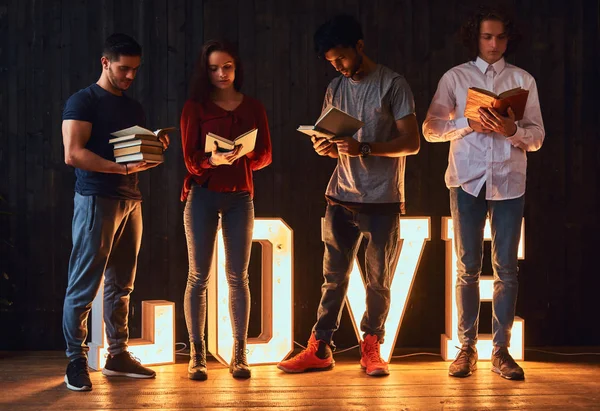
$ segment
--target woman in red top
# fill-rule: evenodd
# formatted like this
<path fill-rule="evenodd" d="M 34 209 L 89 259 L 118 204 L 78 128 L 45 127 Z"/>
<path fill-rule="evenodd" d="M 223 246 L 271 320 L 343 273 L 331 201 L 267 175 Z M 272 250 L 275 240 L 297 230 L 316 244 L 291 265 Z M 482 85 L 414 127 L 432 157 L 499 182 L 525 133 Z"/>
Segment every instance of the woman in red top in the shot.
<path fill-rule="evenodd" d="M 209 41 L 203 46 L 193 75 L 189 99 L 184 106 L 181 118 L 182 149 L 188 173 L 184 181 L 181 199 L 187 201 L 184 213 L 184 223 L 188 247 L 189 267 L 188 278 L 184 299 L 185 316 L 190 340 L 190 363 L 188 369 L 188 378 L 203 380 L 207 378 L 204 332 L 206 317 L 206 292 L 210 269 L 215 250 L 215 241 L 220 221 L 223 233 L 234 339 L 234 351 L 229 370 L 237 378 L 249 378 L 251 374 L 246 358 L 246 345 L 250 306 L 250 294 L 248 284 L 248 269 L 252 240 L 254 217 L 252 172 L 271 164 L 271 144 L 266 112 L 260 102 L 240 92 L 243 80 L 243 72 L 240 59 L 231 45 L 220 41 Z M 258 131 L 254 150 L 243 156 L 239 156 L 239 147 L 229 152 L 222 152 L 215 146 L 211 152 L 205 153 L 205 139 L 208 132 L 233 140 L 238 136 L 256 127 Z"/>

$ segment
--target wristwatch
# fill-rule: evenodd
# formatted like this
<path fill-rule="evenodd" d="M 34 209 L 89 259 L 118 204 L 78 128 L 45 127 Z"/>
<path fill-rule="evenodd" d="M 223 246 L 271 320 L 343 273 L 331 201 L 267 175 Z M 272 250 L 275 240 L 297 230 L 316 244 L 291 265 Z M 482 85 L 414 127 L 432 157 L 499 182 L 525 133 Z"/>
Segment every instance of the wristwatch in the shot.
<path fill-rule="evenodd" d="M 362 142 L 359 146 L 359 150 L 361 157 L 366 157 L 370 155 L 371 153 L 371 147 L 369 143 Z"/>

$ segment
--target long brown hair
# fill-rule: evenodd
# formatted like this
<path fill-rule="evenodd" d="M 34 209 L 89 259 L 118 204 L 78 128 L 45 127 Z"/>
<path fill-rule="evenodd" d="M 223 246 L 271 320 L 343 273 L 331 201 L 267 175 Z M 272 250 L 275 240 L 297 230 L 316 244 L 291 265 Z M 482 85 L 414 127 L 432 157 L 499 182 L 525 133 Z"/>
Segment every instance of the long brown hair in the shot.
<path fill-rule="evenodd" d="M 233 58 L 235 66 L 235 73 L 234 86 L 235 90 L 240 91 L 243 83 L 243 67 L 236 47 L 231 43 L 221 40 L 209 40 L 203 46 L 197 60 L 190 84 L 190 88 L 189 99 L 199 102 L 203 102 L 208 99 L 213 88 L 208 71 L 208 67 L 209 57 L 212 52 L 217 51 L 225 52 Z"/>

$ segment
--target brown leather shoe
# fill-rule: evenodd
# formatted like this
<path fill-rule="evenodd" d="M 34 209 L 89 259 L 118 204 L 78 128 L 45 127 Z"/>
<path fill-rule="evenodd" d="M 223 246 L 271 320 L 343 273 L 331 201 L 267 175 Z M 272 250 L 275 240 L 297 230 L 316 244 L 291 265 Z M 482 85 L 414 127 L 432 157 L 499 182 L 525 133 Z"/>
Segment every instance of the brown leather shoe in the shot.
<path fill-rule="evenodd" d="M 524 380 L 524 372 L 522 368 L 517 364 L 509 353 L 507 347 L 499 347 L 493 354 L 491 359 L 492 363 L 492 371 L 498 374 L 502 377 L 509 380 Z"/>
<path fill-rule="evenodd" d="M 478 356 L 475 346 L 469 345 L 463 345 L 458 353 L 456 359 L 452 363 L 449 368 L 449 375 L 455 377 L 460 377 L 462 378 L 470 376 L 477 368 L 477 364 Z"/>

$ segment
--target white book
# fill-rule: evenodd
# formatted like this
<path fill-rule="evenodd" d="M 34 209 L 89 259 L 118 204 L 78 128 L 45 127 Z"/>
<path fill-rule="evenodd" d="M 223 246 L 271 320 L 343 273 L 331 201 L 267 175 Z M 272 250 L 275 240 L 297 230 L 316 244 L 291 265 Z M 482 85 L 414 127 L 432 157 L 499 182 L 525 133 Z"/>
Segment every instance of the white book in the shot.
<path fill-rule="evenodd" d="M 321 138 L 331 138 L 337 136 L 353 136 L 365 123 L 359 120 L 347 113 L 331 105 L 328 105 L 314 125 L 300 125 L 297 130 L 307 135 L 311 136 L 315 135 Z"/>
<path fill-rule="evenodd" d="M 175 127 L 171 127 L 159 129 L 152 131 L 137 125 L 111 133 L 114 138 L 110 139 L 109 143 L 113 144 L 116 143 L 135 139 L 154 140 L 158 140 L 158 138 L 167 133 L 176 129 Z"/>
<path fill-rule="evenodd" d="M 114 144 L 114 149 L 126 148 L 129 147 L 141 145 L 146 146 L 163 147 L 162 142 L 158 141 L 148 140 L 136 139 L 132 139 L 134 140 L 129 140 L 117 143 Z"/>
<path fill-rule="evenodd" d="M 115 158 L 116 163 L 126 163 L 131 162 L 144 161 L 148 163 L 161 163 L 165 160 L 162 154 L 158 154 L 144 153 L 140 152 L 140 153 L 131 154 L 122 156 L 119 156 Z"/>
<path fill-rule="evenodd" d="M 211 152 L 214 150 L 216 141 L 219 151 L 231 151 L 237 146 L 242 145 L 239 155 L 240 157 L 254 150 L 257 136 L 257 129 L 255 128 L 237 137 L 233 140 L 228 139 L 209 132 L 206 136 L 205 147 L 205 152 Z"/>

